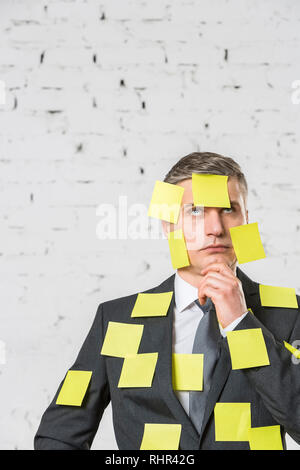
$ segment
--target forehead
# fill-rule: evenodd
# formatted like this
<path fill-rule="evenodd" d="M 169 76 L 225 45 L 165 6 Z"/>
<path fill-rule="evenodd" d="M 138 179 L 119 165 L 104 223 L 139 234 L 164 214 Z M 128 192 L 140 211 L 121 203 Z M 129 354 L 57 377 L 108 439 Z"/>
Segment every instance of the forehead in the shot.
<path fill-rule="evenodd" d="M 243 194 L 237 178 L 229 176 L 228 179 L 228 191 L 230 200 L 234 200 L 238 201 L 242 200 Z M 190 178 L 177 183 L 177 185 L 183 187 L 185 190 L 183 194 L 182 201 L 182 205 L 188 203 L 193 203 L 192 183 L 192 179 Z"/>

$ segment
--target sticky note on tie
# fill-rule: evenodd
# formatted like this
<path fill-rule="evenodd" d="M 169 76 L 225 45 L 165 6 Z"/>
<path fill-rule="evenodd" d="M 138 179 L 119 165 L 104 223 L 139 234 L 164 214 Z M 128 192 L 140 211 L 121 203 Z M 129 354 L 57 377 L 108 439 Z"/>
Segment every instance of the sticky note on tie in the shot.
<path fill-rule="evenodd" d="M 248 441 L 248 431 L 251 426 L 251 412 L 250 403 L 222 403 L 220 402 L 215 405 L 214 411 L 215 425 L 215 441 Z"/>
<path fill-rule="evenodd" d="M 257 223 L 252 223 L 229 228 L 233 246 L 239 263 L 245 263 L 264 258 L 266 257 L 264 249 L 261 240 L 259 232 Z"/>
<path fill-rule="evenodd" d="M 156 181 L 148 211 L 148 216 L 156 218 L 170 222 L 174 224 L 178 223 L 178 219 L 181 207 L 181 202 L 184 191 L 184 188 L 181 186 L 160 181 Z"/>
<path fill-rule="evenodd" d="M 283 341 L 284 345 L 286 348 L 287 349 L 298 359 L 300 359 L 300 350 L 294 347 L 285 341 Z"/>
<path fill-rule="evenodd" d="M 169 424 L 145 423 L 144 427 L 144 431 L 141 445 L 139 450 L 178 450 L 181 432 L 181 424 Z"/>
<path fill-rule="evenodd" d="M 130 324 L 109 321 L 108 326 L 102 347 L 101 352 L 102 355 L 105 355 L 117 357 L 126 357 L 126 355 L 137 354 L 140 342 L 142 337 L 144 325 Z"/>
<path fill-rule="evenodd" d="M 168 240 L 171 259 L 172 265 L 174 269 L 176 269 L 190 265 L 190 263 L 182 228 L 168 233 Z"/>
<path fill-rule="evenodd" d="M 141 354 L 131 355 L 125 357 L 118 385 L 119 388 L 126 387 L 151 387 L 154 374 L 158 357 L 158 353 L 145 353 Z"/>
<path fill-rule="evenodd" d="M 172 354 L 172 382 L 174 390 L 189 391 L 195 390 L 196 391 L 203 391 L 203 366 L 204 354 Z"/>
<path fill-rule="evenodd" d="M 265 366 L 270 364 L 269 358 L 261 328 L 255 328 L 251 329 L 246 329 L 227 332 L 227 337 L 233 370 L 254 367 Z"/>
<path fill-rule="evenodd" d="M 298 308 L 297 298 L 296 296 L 296 292 L 294 288 L 279 287 L 264 285 L 259 284 L 259 289 L 261 304 L 263 306 L 271 307 L 294 308 Z"/>
<path fill-rule="evenodd" d="M 248 432 L 250 449 L 253 450 L 283 450 L 282 439 L 281 440 L 280 425 L 270 426 L 258 427 L 250 428 Z"/>
<path fill-rule="evenodd" d="M 81 406 L 84 397 L 86 392 L 92 375 L 92 371 L 69 370 L 66 376 L 56 401 L 56 405 L 60 405 Z"/>
<path fill-rule="evenodd" d="M 169 292 L 159 293 L 139 293 L 136 300 L 134 307 L 131 314 L 131 317 L 137 317 L 160 316 L 166 316 L 173 295 L 173 291 Z"/>
<path fill-rule="evenodd" d="M 219 175 L 203 174 L 192 173 L 192 182 L 193 202 L 195 206 L 218 207 L 231 208 L 230 200 L 228 192 L 228 176 L 223 175 Z"/>

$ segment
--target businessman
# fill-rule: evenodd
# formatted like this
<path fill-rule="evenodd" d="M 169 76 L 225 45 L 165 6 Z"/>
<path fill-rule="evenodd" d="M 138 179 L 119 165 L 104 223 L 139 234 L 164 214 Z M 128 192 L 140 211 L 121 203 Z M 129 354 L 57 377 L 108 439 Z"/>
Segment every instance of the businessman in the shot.
<path fill-rule="evenodd" d="M 104 410 L 111 400 L 114 430 L 119 449 L 140 449 L 146 423 L 181 424 L 181 430 L 178 448 L 184 450 L 221 450 L 226 449 L 249 450 L 249 441 L 224 441 L 216 439 L 215 407 L 217 403 L 251 403 L 251 427 L 279 426 L 282 445 L 286 449 L 285 432 L 300 444 L 300 367 L 284 344 L 300 339 L 299 300 L 297 295 L 298 308 L 263 307 L 260 301 L 259 284 L 248 277 L 238 266 L 230 235 L 230 228 L 248 223 L 247 196 L 247 183 L 240 167 L 233 159 L 212 153 L 191 153 L 181 158 L 170 170 L 163 181 L 184 187 L 179 219 L 176 225 L 163 220 L 162 225 L 165 234 L 178 228 L 182 228 L 187 244 L 190 265 L 179 269 L 161 284 L 143 292 L 148 293 L 173 292 L 172 299 L 166 316 L 135 318 L 130 316 L 139 293 L 100 303 L 94 321 L 75 362 L 70 369 L 92 371 L 92 377 L 81 407 L 57 405 L 56 400 L 63 383 L 63 379 L 52 401 L 43 416 L 34 441 L 35 449 L 90 449 Z M 159 352 L 151 387 L 119 388 L 118 383 L 124 359 L 100 354 L 109 321 L 145 325 L 138 353 Z M 228 331 L 260 328 L 262 332 L 269 359 L 270 365 L 233 370 L 227 338 Z M 173 390 L 172 382 L 172 353 L 189 354 L 202 352 L 205 358 L 203 391 L 194 392 Z M 230 208 L 193 206 L 192 173 L 227 175 Z"/>

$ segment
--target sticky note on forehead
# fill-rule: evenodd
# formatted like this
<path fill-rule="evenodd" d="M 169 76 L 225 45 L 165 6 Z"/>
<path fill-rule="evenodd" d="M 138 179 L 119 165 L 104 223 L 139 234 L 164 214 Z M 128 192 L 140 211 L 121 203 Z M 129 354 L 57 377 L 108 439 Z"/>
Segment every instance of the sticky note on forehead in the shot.
<path fill-rule="evenodd" d="M 139 293 L 136 300 L 134 307 L 131 314 L 131 317 L 161 316 L 165 316 L 167 314 L 170 303 L 173 295 L 173 291 L 169 292 L 159 293 Z"/>
<path fill-rule="evenodd" d="M 251 426 L 251 412 L 250 403 L 224 403 L 220 402 L 215 405 L 214 411 L 215 425 L 215 441 L 248 441 L 248 431 Z"/>
<path fill-rule="evenodd" d="M 158 353 L 146 353 L 140 354 L 126 356 L 124 360 L 122 369 L 118 385 L 119 388 L 126 387 L 151 387 L 156 365 L 158 357 Z"/>
<path fill-rule="evenodd" d="M 251 329 L 237 330 L 227 332 L 227 337 L 233 370 L 253 367 L 266 366 L 270 364 L 269 358 L 261 328 L 255 328 Z"/>
<path fill-rule="evenodd" d="M 168 239 L 170 255 L 173 268 L 176 269 L 190 265 L 190 263 L 184 236 L 182 229 L 180 229 L 168 233 Z"/>
<path fill-rule="evenodd" d="M 150 423 L 145 423 L 144 427 L 144 431 L 141 445 L 139 450 L 178 450 L 181 432 L 181 424 L 172 424 Z"/>
<path fill-rule="evenodd" d="M 230 208 L 231 206 L 228 191 L 228 176 L 222 175 L 201 174 L 193 173 L 192 176 L 192 182 L 193 202 L 195 206 L 217 207 L 221 207 Z"/>
<path fill-rule="evenodd" d="M 130 324 L 109 321 L 108 326 L 102 347 L 101 352 L 102 355 L 105 355 L 117 357 L 126 357 L 126 355 L 137 354 L 139 346 L 142 336 L 144 325 Z"/>
<path fill-rule="evenodd" d="M 264 258 L 266 257 L 265 253 L 260 236 L 257 223 L 252 223 L 229 228 L 233 246 L 237 259 L 239 263 L 245 263 Z"/>
<path fill-rule="evenodd" d="M 176 353 L 172 355 L 172 383 L 174 391 L 175 390 L 189 391 L 193 390 L 198 391 L 203 391 L 203 366 L 204 354 L 178 354 Z"/>
<path fill-rule="evenodd" d="M 298 305 L 295 288 L 280 287 L 264 285 L 259 284 L 259 289 L 261 304 L 263 306 L 273 307 L 292 308 L 298 308 Z"/>
<path fill-rule="evenodd" d="M 92 375 L 92 371 L 69 370 L 66 376 L 58 396 L 56 403 L 58 405 L 81 406 L 84 397 Z"/>
<path fill-rule="evenodd" d="M 184 188 L 178 185 L 168 183 L 159 181 L 156 181 L 152 195 L 150 205 L 148 211 L 148 216 L 156 218 L 167 221 L 174 224 L 178 222 L 179 213 L 180 213 L 182 197 L 184 192 Z"/>

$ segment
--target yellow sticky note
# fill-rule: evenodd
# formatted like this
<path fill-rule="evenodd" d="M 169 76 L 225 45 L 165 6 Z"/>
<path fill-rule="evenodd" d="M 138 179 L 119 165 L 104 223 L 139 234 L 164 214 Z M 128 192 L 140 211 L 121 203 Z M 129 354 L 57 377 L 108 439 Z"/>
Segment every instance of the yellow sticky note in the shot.
<path fill-rule="evenodd" d="M 155 184 L 150 204 L 148 211 L 148 216 L 160 219 L 176 224 L 178 220 L 179 215 L 181 206 L 181 202 L 184 191 L 184 188 L 181 186 L 160 181 L 156 181 Z"/>
<path fill-rule="evenodd" d="M 204 354 L 176 354 L 172 354 L 172 381 L 174 390 L 183 390 L 187 391 L 191 390 L 202 391 L 203 389 L 203 364 Z"/>
<path fill-rule="evenodd" d="M 248 432 L 249 445 L 251 450 L 283 450 L 283 448 L 280 430 L 280 425 L 270 426 L 258 427 L 250 428 Z"/>
<path fill-rule="evenodd" d="M 178 450 L 181 432 L 182 424 L 171 424 L 145 423 L 143 436 L 141 445 L 139 450 Z"/>
<path fill-rule="evenodd" d="M 294 347 L 285 341 L 283 341 L 284 345 L 286 348 L 287 349 L 298 359 L 300 358 L 300 350 Z"/>
<path fill-rule="evenodd" d="M 57 398 L 56 405 L 62 405 L 81 406 L 84 397 L 92 375 L 92 371 L 69 370 L 66 376 Z"/>
<path fill-rule="evenodd" d="M 215 425 L 215 441 L 248 441 L 248 431 L 251 426 L 251 412 L 250 403 L 224 403 L 220 402 L 215 405 L 214 411 Z"/>
<path fill-rule="evenodd" d="M 161 316 L 165 316 L 167 314 L 170 303 L 173 295 L 173 291 L 169 292 L 159 293 L 139 293 L 136 300 L 134 307 L 131 314 L 131 317 Z"/>
<path fill-rule="evenodd" d="M 228 188 L 227 184 L 228 180 L 228 176 L 222 175 L 202 174 L 192 173 L 192 182 L 193 202 L 195 206 L 217 207 L 221 207 L 230 208 L 231 206 L 228 192 Z"/>
<path fill-rule="evenodd" d="M 145 353 L 141 354 L 131 355 L 125 357 L 118 385 L 119 388 L 126 387 L 151 387 L 157 361 L 158 357 L 158 353 Z"/>
<path fill-rule="evenodd" d="M 259 232 L 257 223 L 252 223 L 229 228 L 234 249 L 239 263 L 245 263 L 264 258 L 266 257 L 264 249 L 261 240 Z"/>
<path fill-rule="evenodd" d="M 296 292 L 294 288 L 280 287 L 259 284 L 259 289 L 261 304 L 262 306 L 273 307 L 294 308 L 298 308 L 297 298 L 296 297 Z"/>
<path fill-rule="evenodd" d="M 172 265 L 175 270 L 182 267 L 189 266 L 190 264 L 188 253 L 186 247 L 184 236 L 182 229 L 180 229 L 168 233 L 168 239 L 169 247 L 171 258 Z"/>
<path fill-rule="evenodd" d="M 107 330 L 102 347 L 101 352 L 102 355 L 105 355 L 117 357 L 125 357 L 131 354 L 137 354 L 139 346 L 142 336 L 144 325 L 134 324 L 129 324 L 109 321 Z"/>
<path fill-rule="evenodd" d="M 265 366 L 270 364 L 265 342 L 261 328 L 238 330 L 227 332 L 227 337 L 233 370 L 261 366 Z"/>
<path fill-rule="evenodd" d="M 249 307 L 248 309 L 250 312 L 251 313 L 254 315 L 254 314 L 251 308 Z"/>

